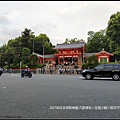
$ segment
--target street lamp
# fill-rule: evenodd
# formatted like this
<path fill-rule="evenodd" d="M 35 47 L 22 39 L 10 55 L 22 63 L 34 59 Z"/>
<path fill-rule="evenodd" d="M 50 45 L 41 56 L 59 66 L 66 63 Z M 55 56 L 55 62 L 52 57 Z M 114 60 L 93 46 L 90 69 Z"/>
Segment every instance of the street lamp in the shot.
<path fill-rule="evenodd" d="M 34 39 L 33 41 L 33 54 L 34 52 Z M 36 32 L 31 32 L 30 35 L 32 35 Z"/>
<path fill-rule="evenodd" d="M 44 63 L 44 45 L 42 45 L 43 47 L 43 65 Z"/>
<path fill-rule="evenodd" d="M 85 44 L 84 46 L 84 40 L 83 43 L 83 64 L 84 62 L 84 48 Z"/>
<path fill-rule="evenodd" d="M 10 63 L 11 61 L 11 57 L 10 56 L 12 55 L 10 51 L 9 46 L 8 47 L 8 63 L 9 73 L 10 71 L 10 67 L 11 67 Z"/>
<path fill-rule="evenodd" d="M 33 41 L 33 54 L 34 52 L 34 39 Z"/>

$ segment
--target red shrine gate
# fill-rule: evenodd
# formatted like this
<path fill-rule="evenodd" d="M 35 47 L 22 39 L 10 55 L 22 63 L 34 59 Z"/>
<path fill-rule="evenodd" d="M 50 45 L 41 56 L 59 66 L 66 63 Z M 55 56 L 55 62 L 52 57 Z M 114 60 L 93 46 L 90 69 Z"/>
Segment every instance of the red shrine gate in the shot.
<path fill-rule="evenodd" d="M 84 43 L 76 43 L 72 44 L 57 44 L 57 46 L 53 49 L 57 49 L 55 50 L 59 51 L 55 54 L 56 58 L 56 64 L 63 65 L 71 65 L 69 66 L 74 65 L 80 67 L 82 67 L 83 54 L 84 50 Z"/>

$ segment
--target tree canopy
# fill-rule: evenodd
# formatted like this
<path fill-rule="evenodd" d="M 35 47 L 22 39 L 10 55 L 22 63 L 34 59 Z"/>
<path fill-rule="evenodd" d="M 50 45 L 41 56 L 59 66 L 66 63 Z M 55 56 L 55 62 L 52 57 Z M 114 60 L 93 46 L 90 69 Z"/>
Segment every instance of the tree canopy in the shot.
<path fill-rule="evenodd" d="M 54 47 L 50 41 L 49 37 L 45 34 L 42 34 L 42 32 L 39 36 L 35 36 L 31 29 L 25 28 L 24 31 L 21 32 L 21 36 L 18 36 L 17 38 L 9 40 L 8 43 L 0 47 L 0 50 L 2 54 L 3 52 L 1 59 L 3 56 L 3 61 L 5 61 L 7 63 L 12 63 L 16 66 L 18 66 L 19 63 L 22 59 L 22 63 L 25 64 L 30 63 L 31 61 L 29 60 L 32 60 L 32 64 L 34 63 L 31 56 L 31 59 L 29 59 L 29 58 L 33 51 L 34 52 L 35 52 L 39 54 L 43 54 L 43 46 L 44 48 L 44 53 L 47 54 L 53 54 L 57 51 L 52 49 L 54 48 L 52 47 Z M 1 66 L 3 64 L 1 63 L 0 63 Z"/>

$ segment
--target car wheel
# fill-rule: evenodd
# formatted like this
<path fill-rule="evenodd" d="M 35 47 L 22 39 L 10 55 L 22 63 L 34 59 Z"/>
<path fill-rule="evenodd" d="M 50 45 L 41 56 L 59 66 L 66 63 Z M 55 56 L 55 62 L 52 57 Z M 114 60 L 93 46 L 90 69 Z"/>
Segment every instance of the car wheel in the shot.
<path fill-rule="evenodd" d="M 87 80 L 93 79 L 92 75 L 89 73 L 87 73 L 85 77 Z"/>
<path fill-rule="evenodd" d="M 117 74 L 113 74 L 113 77 L 112 78 L 116 81 L 118 81 L 120 78 L 120 76 Z"/>

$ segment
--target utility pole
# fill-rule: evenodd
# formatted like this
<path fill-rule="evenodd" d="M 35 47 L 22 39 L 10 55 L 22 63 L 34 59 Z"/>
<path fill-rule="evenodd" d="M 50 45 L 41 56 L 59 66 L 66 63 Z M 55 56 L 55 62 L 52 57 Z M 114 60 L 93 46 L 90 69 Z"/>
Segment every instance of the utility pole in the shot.
<path fill-rule="evenodd" d="M 33 54 L 34 52 L 34 39 L 33 41 Z M 30 35 L 32 35 L 36 32 L 31 32 Z"/>
<path fill-rule="evenodd" d="M 43 65 L 44 63 L 44 45 L 42 45 L 43 47 Z"/>
<path fill-rule="evenodd" d="M 83 43 L 83 64 L 84 62 L 84 48 L 85 44 L 84 46 L 84 40 Z"/>
<path fill-rule="evenodd" d="M 34 52 L 34 39 L 33 41 L 33 54 Z"/>

